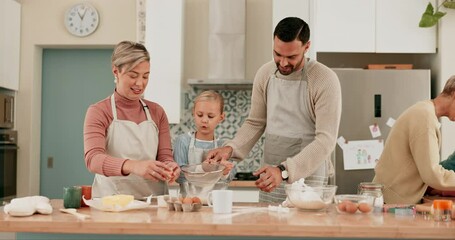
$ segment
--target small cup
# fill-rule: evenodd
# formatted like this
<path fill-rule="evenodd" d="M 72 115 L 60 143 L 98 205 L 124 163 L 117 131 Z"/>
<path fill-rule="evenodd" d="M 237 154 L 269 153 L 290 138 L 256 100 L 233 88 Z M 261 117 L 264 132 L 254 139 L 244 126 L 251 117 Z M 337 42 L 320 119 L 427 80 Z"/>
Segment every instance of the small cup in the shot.
<path fill-rule="evenodd" d="M 64 207 L 67 208 L 80 208 L 81 206 L 81 202 L 82 190 L 81 186 L 72 186 L 70 187 L 64 187 L 63 189 L 63 193 Z"/>
<path fill-rule="evenodd" d="M 159 195 L 161 196 L 157 196 L 157 206 L 160 207 L 167 207 L 167 202 L 169 199 L 169 195 Z"/>
<path fill-rule="evenodd" d="M 208 195 L 208 200 L 207 198 L 208 205 L 213 207 L 213 212 L 216 213 L 222 213 L 220 214 L 227 213 L 231 213 L 232 211 L 233 199 L 233 191 L 231 190 L 212 190 Z"/>
<path fill-rule="evenodd" d="M 82 186 L 81 187 L 82 194 L 81 199 L 81 206 L 84 207 L 88 207 L 85 203 L 82 198 L 82 196 L 87 200 L 91 200 L 92 198 L 92 186 L 90 185 L 84 185 Z"/>

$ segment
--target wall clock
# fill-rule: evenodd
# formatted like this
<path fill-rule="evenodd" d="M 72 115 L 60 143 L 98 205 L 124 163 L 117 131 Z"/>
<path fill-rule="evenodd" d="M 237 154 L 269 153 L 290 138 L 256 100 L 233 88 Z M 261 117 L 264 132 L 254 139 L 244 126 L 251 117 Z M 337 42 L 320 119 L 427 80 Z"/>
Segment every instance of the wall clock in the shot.
<path fill-rule="evenodd" d="M 93 33 L 97 28 L 99 24 L 99 15 L 97 9 L 89 3 L 79 3 L 71 7 L 66 11 L 64 20 L 65 26 L 69 33 L 76 36 L 80 37 L 84 37 L 89 35 Z"/>

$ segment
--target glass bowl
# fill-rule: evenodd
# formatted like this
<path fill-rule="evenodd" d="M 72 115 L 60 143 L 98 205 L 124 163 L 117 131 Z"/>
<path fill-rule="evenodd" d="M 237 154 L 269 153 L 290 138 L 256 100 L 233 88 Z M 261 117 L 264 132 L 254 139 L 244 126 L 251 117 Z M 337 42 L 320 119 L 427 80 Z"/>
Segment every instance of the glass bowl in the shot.
<path fill-rule="evenodd" d="M 199 197 L 204 205 L 208 204 L 207 203 L 207 197 L 209 192 L 215 189 L 223 189 L 227 188 L 227 183 L 220 181 L 224 170 L 225 166 L 218 164 L 209 164 L 203 163 L 201 164 L 189 165 L 185 165 L 181 167 L 181 169 L 187 181 L 180 184 L 180 191 L 183 197 Z"/>
<path fill-rule="evenodd" d="M 201 164 L 185 165 L 181 167 L 181 169 L 187 181 L 193 184 L 200 185 L 212 185 L 218 182 L 222 176 L 225 166 L 218 164 L 209 164 L 203 163 Z"/>
<path fill-rule="evenodd" d="M 373 196 L 365 195 L 347 194 L 343 194 L 345 195 L 337 195 L 334 197 L 336 206 L 338 213 L 346 214 L 365 213 L 369 213 L 373 211 L 374 207 L 373 206 L 374 200 L 375 198 Z"/>
<path fill-rule="evenodd" d="M 333 185 L 311 186 L 298 186 L 290 184 L 285 184 L 285 190 L 289 200 L 296 208 L 307 211 L 317 211 L 324 210 L 333 203 L 333 198 L 337 190 L 337 186 Z"/>

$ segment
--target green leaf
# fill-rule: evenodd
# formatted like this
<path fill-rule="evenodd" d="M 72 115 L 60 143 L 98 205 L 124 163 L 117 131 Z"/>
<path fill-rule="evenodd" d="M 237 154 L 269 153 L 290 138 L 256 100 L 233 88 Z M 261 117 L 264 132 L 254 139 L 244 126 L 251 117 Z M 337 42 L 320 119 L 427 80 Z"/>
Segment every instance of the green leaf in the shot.
<path fill-rule="evenodd" d="M 447 8 L 451 9 L 455 9 L 455 1 L 449 0 L 447 2 L 446 0 L 443 4 L 444 7 Z"/>
<path fill-rule="evenodd" d="M 419 27 L 431 27 L 437 24 L 438 20 L 443 17 L 446 13 L 438 11 L 436 13 L 432 13 L 434 12 L 434 8 L 431 3 L 429 3 L 425 11 L 422 15 L 421 19 L 419 23 Z"/>

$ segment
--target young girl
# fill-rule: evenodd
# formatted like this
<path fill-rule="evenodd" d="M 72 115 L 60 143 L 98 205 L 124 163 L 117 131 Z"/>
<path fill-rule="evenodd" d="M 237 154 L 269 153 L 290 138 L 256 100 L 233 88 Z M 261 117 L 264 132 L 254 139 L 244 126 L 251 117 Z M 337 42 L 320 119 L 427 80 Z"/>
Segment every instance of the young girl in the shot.
<path fill-rule="evenodd" d="M 193 112 L 193 117 L 196 128 L 195 132 L 192 131 L 177 137 L 174 143 L 174 158 L 179 166 L 195 164 L 199 164 L 204 161 L 207 152 L 212 149 L 222 146 L 223 140 L 215 138 L 215 130 L 218 124 L 224 120 L 225 116 L 223 109 L 224 107 L 224 101 L 222 96 L 214 91 L 210 90 L 203 92 L 196 97 L 194 101 Z M 235 175 L 235 171 L 231 171 L 234 165 L 229 161 L 220 162 L 226 167 L 221 180 L 227 181 L 231 181 Z M 182 184 L 186 182 L 183 172 L 178 179 L 177 182 L 179 182 L 182 190 Z"/>

